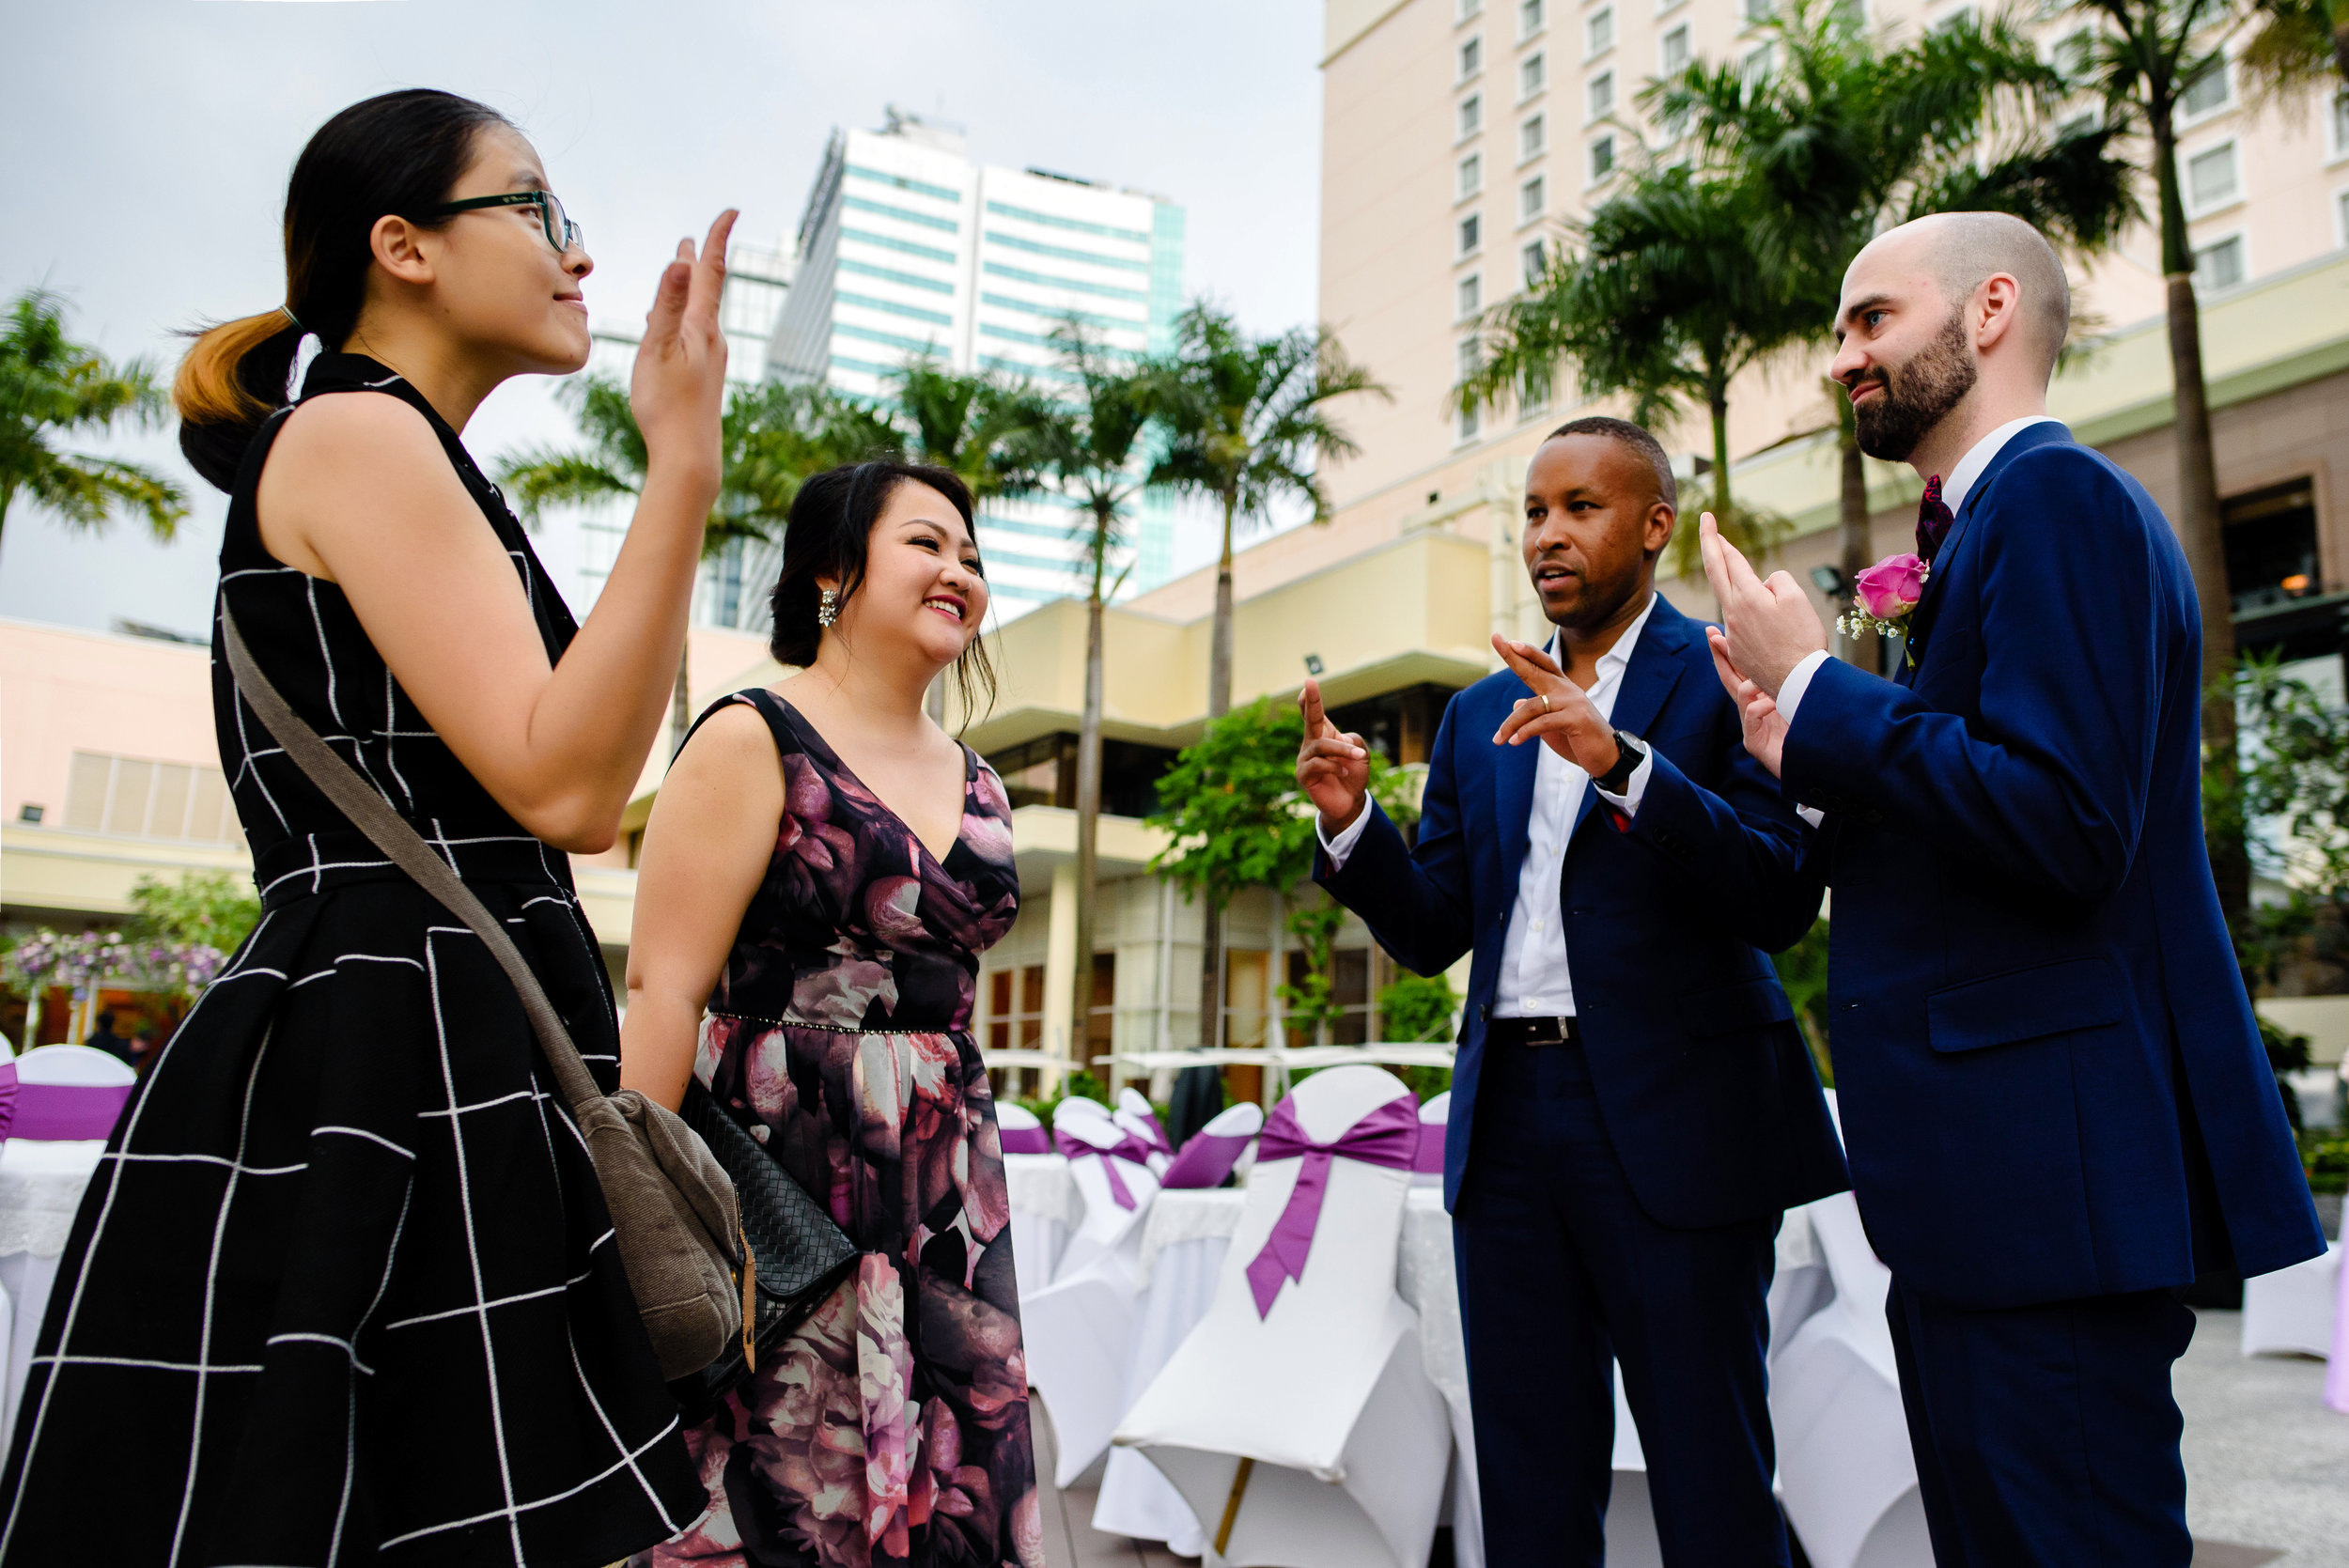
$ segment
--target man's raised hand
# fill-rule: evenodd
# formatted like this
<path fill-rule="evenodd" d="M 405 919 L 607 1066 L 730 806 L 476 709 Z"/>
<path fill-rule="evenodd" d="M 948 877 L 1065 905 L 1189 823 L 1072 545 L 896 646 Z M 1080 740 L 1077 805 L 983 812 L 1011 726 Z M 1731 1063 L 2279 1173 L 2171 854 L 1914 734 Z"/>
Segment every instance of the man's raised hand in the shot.
<path fill-rule="evenodd" d="M 1332 835 L 1350 826 L 1362 810 L 1367 798 L 1368 771 L 1367 750 L 1360 734 L 1341 734 L 1325 714 L 1316 681 L 1307 681 L 1299 696 L 1304 723 L 1304 739 L 1299 754 L 1296 774 L 1298 784 L 1318 810 L 1323 833 Z"/>
<path fill-rule="evenodd" d="M 1788 726 L 1772 697 L 1741 674 L 1731 660 L 1727 640 L 1719 629 L 1707 627 L 1706 635 L 1719 677 L 1739 709 L 1744 747 L 1774 777 L 1781 776 L 1782 751 Z"/>
<path fill-rule="evenodd" d="M 1719 604 L 1729 654 L 1737 669 L 1764 693 L 1774 697 L 1789 673 L 1809 654 L 1828 648 L 1827 633 L 1802 588 L 1789 573 L 1781 570 L 1762 581 L 1737 548 L 1721 536 L 1711 513 L 1700 517 L 1700 550 L 1708 582 Z"/>
<path fill-rule="evenodd" d="M 1495 745 L 1516 745 L 1537 738 L 1563 758 L 1597 778 L 1611 770 L 1621 755 L 1610 722 L 1600 715 L 1583 689 L 1565 676 L 1553 660 L 1540 648 L 1495 633 L 1491 644 L 1504 662 L 1535 694 L 1517 702 L 1492 738 Z"/>

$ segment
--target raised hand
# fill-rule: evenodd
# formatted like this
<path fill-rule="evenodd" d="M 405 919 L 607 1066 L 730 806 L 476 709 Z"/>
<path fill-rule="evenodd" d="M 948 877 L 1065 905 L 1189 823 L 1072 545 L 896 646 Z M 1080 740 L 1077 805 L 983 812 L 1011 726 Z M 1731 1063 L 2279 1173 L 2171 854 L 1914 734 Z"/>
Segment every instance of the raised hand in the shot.
<path fill-rule="evenodd" d="M 1744 747 L 1774 778 L 1781 775 L 1783 744 L 1788 731 L 1787 722 L 1776 706 L 1775 699 L 1740 673 L 1731 660 L 1727 639 L 1719 628 L 1706 628 L 1708 644 L 1721 684 L 1738 706 Z"/>
<path fill-rule="evenodd" d="M 1764 692 L 1774 697 L 1787 675 L 1808 654 L 1828 648 L 1827 632 L 1800 585 L 1784 570 L 1763 581 L 1737 549 L 1721 536 L 1710 512 L 1700 516 L 1700 549 L 1707 579 L 1721 608 L 1722 624 L 1735 666 Z"/>
<path fill-rule="evenodd" d="M 1613 768 L 1621 754 L 1610 722 L 1599 713 L 1583 690 L 1563 675 L 1555 661 L 1537 646 L 1494 634 L 1491 644 L 1507 665 L 1535 694 L 1517 702 L 1492 738 L 1495 744 L 1517 745 L 1535 738 L 1595 778 Z"/>
<path fill-rule="evenodd" d="M 717 216 L 698 254 L 691 240 L 679 241 L 676 257 L 664 268 L 630 377 L 630 404 L 646 445 L 647 468 L 680 468 L 703 475 L 713 497 L 722 469 L 720 424 L 725 394 L 726 347 L 718 314 L 725 275 L 725 248 L 738 213 L 730 208 Z"/>
<path fill-rule="evenodd" d="M 1299 696 L 1304 723 L 1304 739 L 1299 754 L 1296 774 L 1298 784 L 1317 808 L 1325 834 L 1335 834 L 1350 825 L 1362 810 L 1367 798 L 1368 764 L 1366 746 L 1359 734 L 1341 734 L 1325 714 L 1316 681 L 1307 681 Z"/>

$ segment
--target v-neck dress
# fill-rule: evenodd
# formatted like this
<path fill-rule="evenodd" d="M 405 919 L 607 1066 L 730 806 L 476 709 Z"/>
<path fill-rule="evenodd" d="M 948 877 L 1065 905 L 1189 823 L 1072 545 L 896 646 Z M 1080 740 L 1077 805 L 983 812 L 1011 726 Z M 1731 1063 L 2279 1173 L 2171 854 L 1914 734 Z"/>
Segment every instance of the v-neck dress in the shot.
<path fill-rule="evenodd" d="M 0 1560 L 11 1568 L 94 1560 L 163 1568 L 321 1568 L 356 1562 L 438 1568 L 599 1568 L 684 1528 L 705 1502 L 669 1395 L 639 1320 L 585 1145 L 552 1084 L 512 985 L 476 938 L 361 836 L 275 745 L 230 680 L 215 629 L 213 700 L 220 752 L 255 862 L 263 915 L 135 1089 L 74 1221 L 24 1389 L 0 1504 Z M 339 587 L 272 558 L 259 534 L 254 495 L 283 413 L 252 442 L 227 511 L 219 589 L 258 663 L 295 711 L 430 842 L 512 934 L 601 1085 L 616 1087 L 618 1042 L 609 981 L 562 856 L 523 830 L 465 768 L 391 675 Z M 576 629 L 519 524 L 427 399 L 376 361 L 330 352 L 308 370 L 303 398 L 366 392 L 396 396 L 423 413 L 515 573 L 552 662 Z"/>
<path fill-rule="evenodd" d="M 714 1096 L 754 1119 L 754 1136 L 840 1223 L 863 1254 L 854 1274 L 707 1424 L 688 1435 L 714 1506 L 708 1517 L 641 1563 L 842 1568 L 901 1564 L 1040 1568 L 1044 1564 L 1004 1172 L 990 1087 L 971 1032 L 980 954 L 1010 929 L 1019 900 L 1007 794 L 993 770 L 967 750 L 960 831 L 942 862 L 852 773 L 807 721 L 770 691 L 754 689 L 713 706 L 749 705 L 766 720 L 780 755 L 786 799 L 769 862 L 707 1006 L 694 1073 Z"/>

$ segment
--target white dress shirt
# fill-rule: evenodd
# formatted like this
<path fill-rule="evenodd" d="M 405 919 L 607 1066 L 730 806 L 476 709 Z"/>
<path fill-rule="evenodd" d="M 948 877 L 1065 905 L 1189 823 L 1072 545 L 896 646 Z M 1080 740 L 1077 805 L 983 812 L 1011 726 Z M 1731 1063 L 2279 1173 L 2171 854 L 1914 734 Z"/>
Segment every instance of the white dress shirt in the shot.
<path fill-rule="evenodd" d="M 1968 493 L 1988 465 L 2016 433 L 2035 424 L 2058 422 L 2044 414 L 2015 419 L 1999 427 L 1977 442 L 1944 478 L 1941 499 L 1953 517 L 1959 513 Z M 1801 700 L 1817 671 L 1831 655 L 1828 650 L 1817 650 L 1804 657 L 1783 681 L 1776 700 L 1778 710 L 1791 730 Z M 1824 815 L 1811 807 L 1797 809 L 1816 829 Z"/>
<path fill-rule="evenodd" d="M 1506 929 L 1491 1013 L 1495 1017 L 1563 1017 L 1577 1014 L 1565 947 L 1562 905 L 1563 862 L 1591 776 L 1539 739 L 1523 743 L 1537 748 L 1535 781 L 1529 817 L 1527 848 Z M 1657 600 L 1652 593 L 1647 604 L 1599 661 L 1587 696 L 1603 718 L 1609 719 L 1633 652 Z M 1621 796 L 1601 788 L 1597 794 L 1627 816 L 1635 815 L 1653 771 L 1652 749 L 1635 768 Z M 1371 815 L 1367 807 L 1332 839 L 1315 827 L 1333 871 L 1342 868 Z"/>

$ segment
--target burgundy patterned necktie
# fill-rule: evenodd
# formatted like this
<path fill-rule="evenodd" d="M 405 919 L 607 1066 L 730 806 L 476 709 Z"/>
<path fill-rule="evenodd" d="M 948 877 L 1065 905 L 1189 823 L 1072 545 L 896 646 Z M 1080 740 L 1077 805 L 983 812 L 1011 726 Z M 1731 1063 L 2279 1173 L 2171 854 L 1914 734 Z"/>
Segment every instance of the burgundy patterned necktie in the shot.
<path fill-rule="evenodd" d="M 1953 521 L 1953 514 L 1942 500 L 1942 476 L 1935 475 L 1927 480 L 1920 505 L 1916 535 L 1918 554 L 1930 566 Z"/>

